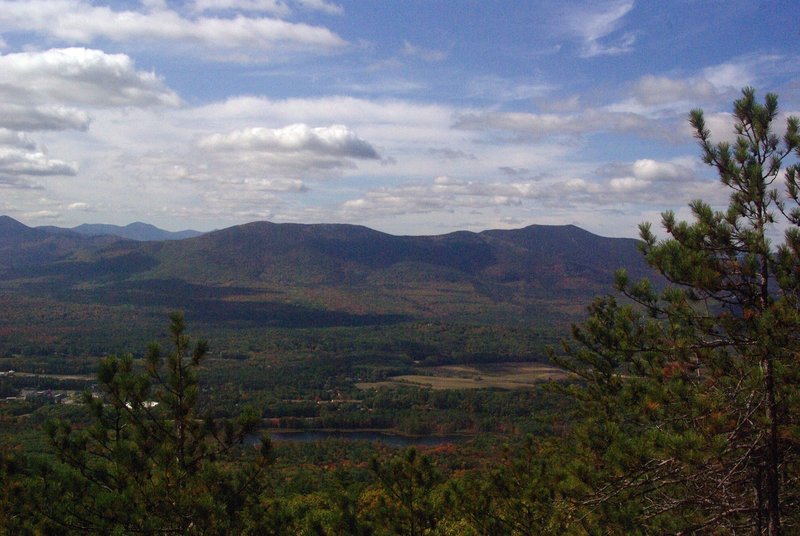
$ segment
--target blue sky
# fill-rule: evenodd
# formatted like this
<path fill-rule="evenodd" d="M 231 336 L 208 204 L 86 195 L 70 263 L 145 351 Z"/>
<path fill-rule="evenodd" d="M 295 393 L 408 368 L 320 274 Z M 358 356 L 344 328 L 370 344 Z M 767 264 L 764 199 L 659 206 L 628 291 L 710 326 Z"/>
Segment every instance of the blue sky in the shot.
<path fill-rule="evenodd" d="M 686 203 L 698 197 L 722 206 L 727 196 L 701 162 L 686 119 L 691 108 L 703 107 L 715 139 L 731 139 L 730 106 L 744 85 L 778 93 L 782 114 L 800 115 L 800 5 L 795 1 L 536 1 L 222 0 L 115 2 L 63 0 L 0 1 L 0 211 L 31 225 L 150 222 L 164 228 L 209 230 L 251 221 L 356 223 L 395 234 L 438 234 L 461 229 L 515 228 L 531 224 L 574 224 L 606 236 L 635 236 L 639 221 L 657 221 L 663 209 L 685 214 Z"/>

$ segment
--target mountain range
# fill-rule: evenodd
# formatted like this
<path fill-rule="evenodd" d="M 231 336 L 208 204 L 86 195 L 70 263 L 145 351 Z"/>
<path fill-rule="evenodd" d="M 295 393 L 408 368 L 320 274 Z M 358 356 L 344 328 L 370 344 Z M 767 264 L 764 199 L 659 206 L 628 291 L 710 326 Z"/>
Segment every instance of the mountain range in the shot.
<path fill-rule="evenodd" d="M 464 231 L 435 236 L 397 236 L 354 225 L 249 223 L 178 240 L 138 241 L 111 235 L 88 236 L 74 230 L 29 227 L 7 216 L 0 216 L 0 288 L 7 306 L 18 312 L 16 321 L 25 322 L 26 307 L 36 307 L 35 318 L 48 318 L 49 310 L 83 315 L 96 314 L 118 319 L 162 317 L 166 310 L 183 309 L 189 319 L 210 326 L 307 326 L 362 325 L 407 320 L 524 323 L 558 323 L 562 326 L 579 316 L 593 296 L 612 292 L 615 269 L 626 268 L 632 277 L 652 276 L 633 239 L 600 237 L 574 226 L 533 226 L 512 230 Z"/>
<path fill-rule="evenodd" d="M 96 236 L 109 235 L 139 241 L 150 241 L 179 240 L 198 236 L 204 233 L 193 230 L 186 230 L 175 232 L 167 231 L 146 223 L 140 222 L 135 222 L 125 226 L 121 226 L 109 224 L 83 224 L 70 228 L 64 228 L 52 226 L 40 226 L 39 229 L 52 233 L 62 233 L 71 232 L 87 236 Z"/>
<path fill-rule="evenodd" d="M 45 271 L 56 278 L 121 281 L 136 274 L 136 279 L 175 278 L 195 283 L 219 285 L 244 284 L 336 287 L 398 285 L 435 282 L 452 283 L 460 282 L 509 284 L 522 283 L 551 290 L 608 285 L 614 270 L 622 266 L 638 275 L 647 270 L 633 239 L 600 237 L 572 225 L 560 226 L 535 225 L 515 230 L 492 230 L 475 233 L 464 231 L 435 236 L 395 236 L 360 226 L 340 224 L 282 224 L 255 222 L 182 239 L 147 224 L 132 224 L 126 227 L 83 225 L 70 230 L 51 227 L 31 228 L 7 216 L 0 216 L 0 267 L 3 280 Z M 143 229 L 152 238 L 131 238 L 110 231 Z"/>

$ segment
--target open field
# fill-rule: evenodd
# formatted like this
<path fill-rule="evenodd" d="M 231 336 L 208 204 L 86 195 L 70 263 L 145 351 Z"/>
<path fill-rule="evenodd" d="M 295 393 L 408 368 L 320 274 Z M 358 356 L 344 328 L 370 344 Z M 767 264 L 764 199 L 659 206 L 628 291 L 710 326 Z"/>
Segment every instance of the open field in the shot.
<path fill-rule="evenodd" d="M 542 382 L 566 380 L 571 377 L 568 373 L 554 366 L 540 363 L 494 363 L 475 365 L 451 365 L 420 368 L 418 374 L 396 376 L 381 382 L 365 382 L 356 384 L 358 388 L 365 389 L 403 385 L 416 385 L 431 388 L 435 390 L 496 388 L 503 389 L 521 389 L 530 388 Z"/>
<path fill-rule="evenodd" d="M 90 382 L 97 379 L 97 374 L 64 374 L 42 373 L 13 372 L 16 377 L 27 378 L 45 378 L 68 381 L 85 381 Z"/>

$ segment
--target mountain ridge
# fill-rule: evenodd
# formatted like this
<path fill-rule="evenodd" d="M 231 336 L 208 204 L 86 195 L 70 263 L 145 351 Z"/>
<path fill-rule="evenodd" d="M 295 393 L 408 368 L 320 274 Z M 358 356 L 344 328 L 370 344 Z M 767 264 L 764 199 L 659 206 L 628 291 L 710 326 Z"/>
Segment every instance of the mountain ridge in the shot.
<path fill-rule="evenodd" d="M 161 229 L 151 224 L 138 221 L 124 226 L 109 224 L 89 224 L 85 223 L 71 228 L 65 228 L 53 226 L 41 226 L 36 228 L 52 233 L 58 233 L 71 232 L 86 236 L 97 236 L 110 235 L 137 241 L 150 241 L 179 240 L 198 236 L 204 233 L 193 230 L 185 230 L 174 232 Z"/>
<path fill-rule="evenodd" d="M 0 248 L 13 266 L 58 262 L 79 262 L 135 254 L 150 258 L 153 265 L 150 276 L 178 278 L 202 283 L 263 282 L 274 280 L 314 284 L 351 284 L 364 281 L 398 265 L 428 266 L 432 271 L 500 281 L 531 281 L 545 276 L 552 285 L 559 274 L 568 277 L 588 277 L 591 272 L 609 275 L 620 265 L 641 273 L 644 264 L 633 239 L 601 237 L 573 225 L 535 225 L 509 230 L 462 231 L 430 236 L 391 235 L 361 225 L 277 223 L 256 221 L 177 240 L 134 241 L 113 235 L 87 235 L 64 229 L 60 232 L 27 226 L 7 216 L 0 218 Z"/>
<path fill-rule="evenodd" d="M 358 225 L 247 223 L 180 240 L 139 242 L 114 236 L 85 236 L 72 232 L 55 233 L 28 227 L 10 218 L 0 216 L 0 306 L 13 315 L 0 330 L 0 350 L 27 343 L 24 335 L 42 341 L 40 348 L 77 348 L 87 340 L 126 340 L 119 331 L 143 334 L 160 323 L 168 312 L 180 310 L 202 330 L 263 330 L 271 327 L 308 328 L 387 325 L 399 322 L 529 325 L 548 333 L 565 333 L 570 323 L 578 320 L 593 297 L 613 292 L 614 271 L 625 267 L 633 279 L 655 275 L 646 264 L 634 239 L 604 238 L 574 226 L 532 226 L 511 230 L 463 231 L 433 236 L 395 236 Z M 58 335 L 47 335 L 56 326 Z"/>

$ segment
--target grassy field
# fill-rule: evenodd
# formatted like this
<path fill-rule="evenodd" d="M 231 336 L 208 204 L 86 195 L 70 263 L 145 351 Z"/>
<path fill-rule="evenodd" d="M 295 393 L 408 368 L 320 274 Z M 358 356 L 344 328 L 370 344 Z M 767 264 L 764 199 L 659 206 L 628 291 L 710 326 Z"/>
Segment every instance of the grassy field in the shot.
<path fill-rule="evenodd" d="M 47 378 L 59 380 L 76 381 L 85 381 L 89 382 L 97 380 L 97 374 L 62 374 L 36 373 L 16 372 L 13 374 L 17 377 L 32 378 Z"/>
<path fill-rule="evenodd" d="M 505 389 L 520 389 L 529 388 L 541 382 L 566 380 L 570 378 L 568 373 L 554 366 L 540 363 L 493 363 L 478 365 L 454 365 L 420 368 L 418 374 L 396 376 L 387 381 L 358 383 L 357 387 L 365 389 L 403 385 L 415 385 L 432 388 L 436 390 L 496 388 Z"/>

